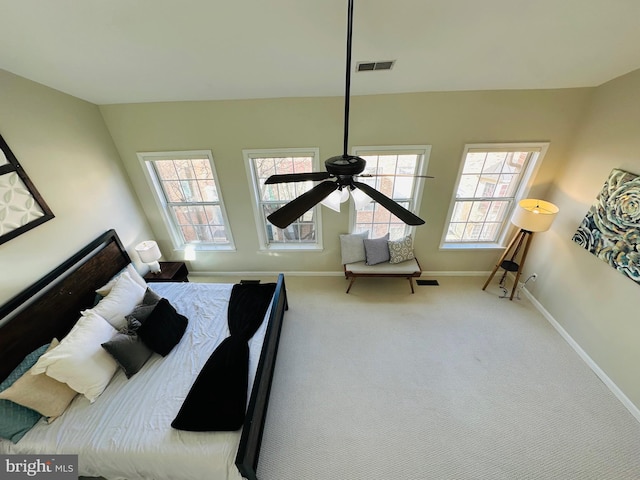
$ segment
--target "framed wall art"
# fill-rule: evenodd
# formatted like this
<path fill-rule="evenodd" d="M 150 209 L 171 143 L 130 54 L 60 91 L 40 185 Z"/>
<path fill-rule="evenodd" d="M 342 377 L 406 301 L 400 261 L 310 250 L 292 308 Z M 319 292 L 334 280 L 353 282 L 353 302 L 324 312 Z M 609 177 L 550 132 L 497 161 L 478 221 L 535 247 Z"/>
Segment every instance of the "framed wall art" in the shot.
<path fill-rule="evenodd" d="M 637 283 L 640 283 L 640 176 L 620 169 L 613 169 L 600 192 L 573 237 L 573 241 Z"/>
<path fill-rule="evenodd" d="M 4 140 L 0 135 L 0 245 L 20 235 L 53 218 L 53 214 Z"/>

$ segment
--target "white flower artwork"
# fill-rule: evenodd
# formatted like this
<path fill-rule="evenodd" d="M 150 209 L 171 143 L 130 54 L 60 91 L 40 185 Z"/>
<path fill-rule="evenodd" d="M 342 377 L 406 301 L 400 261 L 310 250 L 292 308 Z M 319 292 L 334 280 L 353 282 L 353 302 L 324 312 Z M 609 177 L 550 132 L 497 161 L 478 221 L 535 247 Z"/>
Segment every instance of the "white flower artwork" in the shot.
<path fill-rule="evenodd" d="M 600 192 L 573 237 L 573 241 L 637 283 L 640 283 L 640 176 L 618 169 L 613 169 Z"/>

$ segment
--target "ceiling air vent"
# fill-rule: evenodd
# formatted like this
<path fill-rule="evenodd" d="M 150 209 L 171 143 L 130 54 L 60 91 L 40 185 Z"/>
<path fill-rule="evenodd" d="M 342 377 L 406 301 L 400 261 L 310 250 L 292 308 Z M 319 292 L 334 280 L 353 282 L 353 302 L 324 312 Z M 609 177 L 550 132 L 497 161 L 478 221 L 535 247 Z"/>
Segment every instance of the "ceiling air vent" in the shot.
<path fill-rule="evenodd" d="M 380 61 L 376 62 L 358 62 L 356 66 L 356 71 L 359 72 L 364 71 L 385 70 L 389 70 L 394 66 L 395 61 Z"/>

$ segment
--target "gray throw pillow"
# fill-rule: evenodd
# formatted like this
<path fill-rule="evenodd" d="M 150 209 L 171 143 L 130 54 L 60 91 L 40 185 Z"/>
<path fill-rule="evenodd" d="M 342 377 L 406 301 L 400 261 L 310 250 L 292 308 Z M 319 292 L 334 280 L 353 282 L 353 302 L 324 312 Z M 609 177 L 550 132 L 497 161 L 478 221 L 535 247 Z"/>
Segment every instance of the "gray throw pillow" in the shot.
<path fill-rule="evenodd" d="M 125 318 L 129 324 L 134 320 L 136 320 L 142 323 L 147 319 L 155 307 L 157 305 L 154 304 L 150 305 L 139 305 L 135 307 L 133 311 L 129 314 L 125 316 Z"/>
<path fill-rule="evenodd" d="M 155 292 L 150 288 L 147 287 L 142 303 L 138 305 L 127 315 L 125 316 L 130 328 L 132 320 L 137 320 L 141 324 L 146 320 L 162 297 Z"/>
<path fill-rule="evenodd" d="M 162 297 L 155 292 L 151 288 L 147 287 L 142 303 L 144 305 L 154 305 L 158 303 Z"/>
<path fill-rule="evenodd" d="M 151 349 L 144 344 L 135 334 L 130 334 L 118 333 L 109 341 L 102 344 L 102 347 L 110 354 L 125 373 L 128 379 L 130 378 L 141 369 L 153 353 Z"/>
<path fill-rule="evenodd" d="M 364 245 L 363 241 L 368 237 L 369 231 L 365 231 L 357 234 L 346 234 L 340 235 L 341 250 L 342 264 L 346 264 L 360 262 L 366 260 Z"/>
<path fill-rule="evenodd" d="M 390 261 L 390 256 L 388 244 L 389 234 L 384 235 L 386 236 L 375 239 L 365 239 L 364 243 L 366 258 L 366 265 L 373 265 Z"/>

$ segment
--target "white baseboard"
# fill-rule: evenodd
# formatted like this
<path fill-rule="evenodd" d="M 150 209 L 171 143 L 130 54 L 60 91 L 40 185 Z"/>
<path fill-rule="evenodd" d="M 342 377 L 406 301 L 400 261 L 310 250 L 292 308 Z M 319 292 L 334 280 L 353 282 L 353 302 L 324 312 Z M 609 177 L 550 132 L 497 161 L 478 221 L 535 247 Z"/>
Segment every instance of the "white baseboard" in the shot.
<path fill-rule="evenodd" d="M 199 271 L 195 272 L 190 272 L 188 276 L 198 277 L 202 276 L 211 277 L 277 277 L 281 272 L 286 276 L 344 276 L 344 272 L 332 271 L 313 272 L 311 271 L 289 271 L 291 272 L 283 271 L 234 271 L 230 272 L 216 271 Z"/>
<path fill-rule="evenodd" d="M 318 271 L 320 272 L 308 271 L 245 271 L 226 272 L 218 271 L 199 271 L 195 272 L 190 272 L 189 276 L 223 277 L 230 276 L 236 277 L 249 276 L 267 277 L 276 276 L 282 272 L 285 276 L 344 276 L 344 271 Z M 488 276 L 491 272 L 475 271 L 423 271 L 421 277 L 453 276 Z"/>
<path fill-rule="evenodd" d="M 446 277 L 448 276 L 471 277 L 488 277 L 491 272 L 489 271 L 428 271 L 423 271 L 421 276 L 425 277 L 442 276 Z"/>
<path fill-rule="evenodd" d="M 576 352 L 581 358 L 592 370 L 609 389 L 628 410 L 639 423 L 640 421 L 640 410 L 608 376 L 586 352 L 581 347 L 561 325 L 527 289 L 523 288 L 521 291 L 525 294 L 527 298 Z"/>

